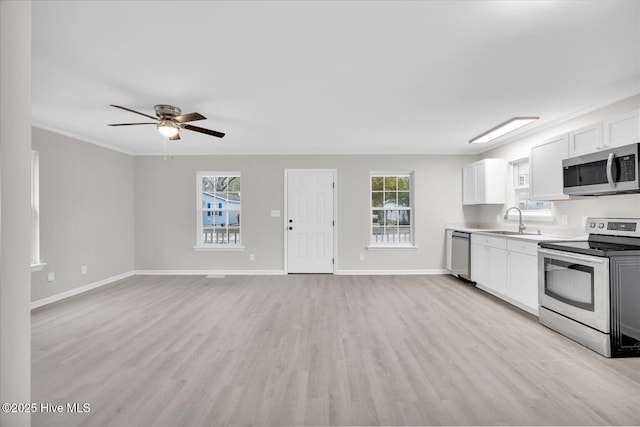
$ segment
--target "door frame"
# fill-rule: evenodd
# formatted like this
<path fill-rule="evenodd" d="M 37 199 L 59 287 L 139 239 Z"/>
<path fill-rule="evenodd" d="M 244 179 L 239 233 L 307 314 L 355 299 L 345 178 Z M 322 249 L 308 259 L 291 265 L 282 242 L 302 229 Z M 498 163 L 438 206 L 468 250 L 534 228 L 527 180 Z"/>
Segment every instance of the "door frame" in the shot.
<path fill-rule="evenodd" d="M 333 176 L 333 219 L 334 223 L 333 230 L 333 261 L 332 274 L 336 274 L 337 268 L 337 261 L 338 257 L 337 248 L 337 230 L 338 226 L 337 205 L 337 191 L 338 187 L 337 174 L 337 169 L 307 168 L 289 168 L 284 170 L 284 199 L 283 232 L 284 238 L 283 269 L 285 274 L 289 274 L 288 267 L 288 235 L 287 231 L 288 223 L 288 182 L 289 172 L 300 172 L 304 171 L 309 172 L 331 172 Z"/>

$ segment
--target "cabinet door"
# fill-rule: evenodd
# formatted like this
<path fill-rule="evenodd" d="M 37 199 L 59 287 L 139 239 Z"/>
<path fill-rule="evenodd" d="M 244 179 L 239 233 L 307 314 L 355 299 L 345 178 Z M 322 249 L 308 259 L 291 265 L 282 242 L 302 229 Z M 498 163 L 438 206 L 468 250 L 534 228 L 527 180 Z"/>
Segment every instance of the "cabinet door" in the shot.
<path fill-rule="evenodd" d="M 606 148 L 603 145 L 603 132 L 602 123 L 596 123 L 596 124 L 585 127 L 569 133 L 569 157 L 573 157 L 594 152 Z"/>
<path fill-rule="evenodd" d="M 538 309 L 537 256 L 514 252 L 509 252 L 509 297 L 518 302 L 530 308 L 537 313 Z"/>
<path fill-rule="evenodd" d="M 568 144 L 568 135 L 564 134 L 555 138 L 551 139 L 540 145 L 533 147 L 530 152 L 530 200 L 557 200 L 566 199 L 569 197 L 563 194 L 563 173 L 562 160 L 568 157 L 569 153 Z"/>
<path fill-rule="evenodd" d="M 479 162 L 474 164 L 474 172 L 476 185 L 475 186 L 475 202 L 481 204 L 486 203 L 486 167 L 485 162 Z"/>
<path fill-rule="evenodd" d="M 636 110 L 604 122 L 604 139 L 605 143 L 609 148 L 640 142 L 640 110 Z"/>
<path fill-rule="evenodd" d="M 477 203 L 476 198 L 476 185 L 475 168 L 475 164 L 471 164 L 463 167 L 463 205 L 469 205 Z"/>
<path fill-rule="evenodd" d="M 471 246 L 471 280 L 479 284 L 486 285 L 488 281 L 488 248 L 483 245 L 472 243 Z"/>
<path fill-rule="evenodd" d="M 506 192 L 507 184 L 506 180 L 507 174 L 507 164 L 505 160 L 501 159 L 484 159 L 484 186 L 483 203 L 490 204 L 501 204 L 505 203 Z"/>
<path fill-rule="evenodd" d="M 505 202 L 506 180 L 506 162 L 502 159 L 485 159 L 463 167 L 463 205 L 478 204 L 502 204 Z"/>
<path fill-rule="evenodd" d="M 500 249 L 489 247 L 488 250 L 489 255 L 488 258 L 488 281 L 484 285 L 496 292 L 506 296 L 508 291 L 507 287 L 508 279 L 507 270 L 508 266 L 507 259 L 507 251 Z"/>

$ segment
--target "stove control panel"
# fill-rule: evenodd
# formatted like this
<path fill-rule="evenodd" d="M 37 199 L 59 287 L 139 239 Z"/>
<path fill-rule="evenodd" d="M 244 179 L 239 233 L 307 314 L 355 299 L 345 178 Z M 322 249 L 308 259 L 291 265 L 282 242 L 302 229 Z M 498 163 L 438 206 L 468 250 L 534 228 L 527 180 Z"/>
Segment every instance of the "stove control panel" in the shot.
<path fill-rule="evenodd" d="M 640 219 L 624 218 L 598 218 L 588 217 L 586 223 L 586 232 L 594 234 L 616 235 L 623 236 L 640 236 Z"/>

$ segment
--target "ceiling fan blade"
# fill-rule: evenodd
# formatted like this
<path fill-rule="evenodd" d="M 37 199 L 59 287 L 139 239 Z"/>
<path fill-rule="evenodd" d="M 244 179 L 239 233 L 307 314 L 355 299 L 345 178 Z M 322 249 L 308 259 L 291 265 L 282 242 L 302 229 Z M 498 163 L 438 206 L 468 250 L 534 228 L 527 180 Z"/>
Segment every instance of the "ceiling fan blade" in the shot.
<path fill-rule="evenodd" d="M 189 130 L 221 138 L 225 136 L 225 133 L 220 132 L 203 128 L 187 124 L 180 124 L 180 127 Z"/>
<path fill-rule="evenodd" d="M 108 126 L 123 126 L 140 125 L 146 125 L 151 124 L 156 125 L 159 123 L 155 122 L 156 123 L 148 122 L 142 122 L 138 123 L 126 123 L 112 124 L 108 124 Z"/>
<path fill-rule="evenodd" d="M 178 132 L 175 136 L 167 138 L 172 141 L 176 140 L 180 140 L 181 139 L 179 134 Z"/>
<path fill-rule="evenodd" d="M 176 121 L 177 122 L 182 123 L 200 120 L 206 119 L 206 117 L 205 117 L 199 113 L 195 112 L 194 113 L 190 113 L 177 116 L 176 116 L 172 119 Z"/>
<path fill-rule="evenodd" d="M 126 107 L 110 104 L 110 106 L 121 109 L 127 111 L 144 116 L 154 120 L 158 120 L 158 118 L 141 112 L 136 111 Z"/>

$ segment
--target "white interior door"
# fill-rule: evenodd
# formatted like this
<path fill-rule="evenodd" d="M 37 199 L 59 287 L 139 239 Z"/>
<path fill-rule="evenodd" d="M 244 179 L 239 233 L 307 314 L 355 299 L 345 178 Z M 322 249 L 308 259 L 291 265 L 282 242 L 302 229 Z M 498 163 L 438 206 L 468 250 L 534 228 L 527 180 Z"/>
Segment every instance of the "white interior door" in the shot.
<path fill-rule="evenodd" d="M 328 170 L 287 170 L 286 174 L 287 202 L 286 232 L 287 246 L 287 273 L 334 273 L 334 171 Z"/>

